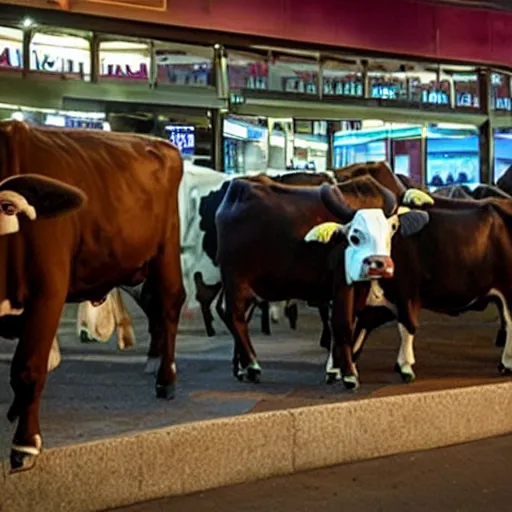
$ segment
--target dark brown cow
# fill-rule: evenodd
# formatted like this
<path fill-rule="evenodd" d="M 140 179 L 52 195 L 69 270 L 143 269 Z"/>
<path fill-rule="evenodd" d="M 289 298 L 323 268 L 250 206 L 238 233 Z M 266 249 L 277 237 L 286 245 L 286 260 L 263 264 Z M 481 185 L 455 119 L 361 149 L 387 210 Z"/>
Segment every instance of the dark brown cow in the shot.
<path fill-rule="evenodd" d="M 218 241 L 217 260 L 220 266 L 226 301 L 226 321 L 234 337 L 233 373 L 240 379 L 258 381 L 261 370 L 249 337 L 245 312 L 255 295 L 272 302 L 296 298 L 321 304 L 333 301 L 332 325 L 334 336 L 326 372 L 328 381 L 341 370 L 344 385 L 348 388 L 358 387 L 358 378 L 352 360 L 352 329 L 354 314 L 360 303 L 365 304 L 366 296 L 360 297 L 361 288 L 357 284 L 351 287 L 351 282 L 392 275 L 392 263 L 387 254 L 393 229 L 399 228 L 407 235 L 418 231 L 429 219 L 418 212 L 409 212 L 399 219 L 396 215 L 386 221 L 379 208 L 383 208 L 388 217 L 396 208 L 395 196 L 370 177 L 362 177 L 334 187 L 325 184 L 320 187 L 293 187 L 275 184 L 252 183 L 246 180 L 235 180 L 229 184 L 228 190 L 216 214 Z M 320 242 L 315 237 L 315 230 L 324 227 L 326 223 L 334 229 Z M 354 206 L 374 209 L 355 212 Z M 352 278 L 354 270 L 358 272 L 358 278 Z"/>
<path fill-rule="evenodd" d="M 0 333 L 20 338 L 11 366 L 11 384 L 15 397 L 7 415 L 10 421 L 18 420 L 11 455 L 11 466 L 16 469 L 27 467 L 30 457 L 38 455 L 42 445 L 39 417 L 39 405 L 46 378 L 49 354 L 64 303 L 88 300 L 98 301 L 119 284 L 134 284 L 146 278 L 147 286 L 154 286 L 161 319 L 158 325 L 163 357 L 156 381 L 156 390 L 159 397 L 171 397 L 175 379 L 175 336 L 184 294 L 181 272 L 177 194 L 182 174 L 182 162 L 178 149 L 164 140 L 137 135 L 66 129 L 30 127 L 20 122 L 2 122 L 0 126 L 1 190 L 19 193 L 16 197 L 0 194 L 2 211 L 0 226 L 16 231 L 17 212 L 22 211 L 31 219 L 36 215 L 42 220 L 31 221 L 19 214 L 19 232 L 0 238 L 0 256 L 3 260 L 4 276 L 1 291 L 1 304 L 24 310 L 19 323 L 8 322 L 12 332 L 7 333 L 0 327 Z M 45 216 L 78 207 L 83 200 L 78 188 L 88 197 L 87 206 L 67 215 L 45 220 Z M 29 176 L 36 171 L 42 178 Z"/>
<path fill-rule="evenodd" d="M 512 200 L 492 198 L 481 200 L 461 200 L 436 197 L 435 205 L 427 207 L 431 218 L 429 224 L 418 236 L 405 239 L 398 235 L 393 240 L 392 257 L 396 264 L 396 270 L 393 279 L 380 282 L 384 296 L 381 304 L 393 312 L 389 315 L 382 309 L 367 308 L 359 316 L 356 327 L 355 360 L 359 356 L 362 346 L 371 331 L 386 321 L 396 317 L 398 321 L 402 340 L 396 367 L 405 381 L 412 381 L 415 377 L 412 367 L 415 361 L 413 350 L 413 340 L 418 328 L 418 316 L 421 308 L 451 315 L 458 315 L 465 311 L 482 310 L 492 301 L 498 301 L 506 330 L 506 341 L 499 368 L 502 373 L 510 373 L 512 369 L 512 318 L 510 312 L 512 305 L 512 273 L 509 268 L 512 257 Z"/>

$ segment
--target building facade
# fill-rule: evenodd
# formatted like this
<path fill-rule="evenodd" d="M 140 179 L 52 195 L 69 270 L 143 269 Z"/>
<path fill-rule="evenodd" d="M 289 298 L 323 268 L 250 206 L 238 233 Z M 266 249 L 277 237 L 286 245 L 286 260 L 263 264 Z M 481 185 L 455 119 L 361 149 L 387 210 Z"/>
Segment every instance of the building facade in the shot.
<path fill-rule="evenodd" d="M 175 141 L 185 157 L 223 172 L 244 174 L 273 169 L 329 169 L 367 160 L 387 160 L 397 171 L 433 188 L 453 183 L 493 183 L 512 163 L 512 13 L 501 0 L 396 0 L 388 3 L 381 0 L 342 1 L 338 0 L 260 0 L 251 3 L 234 0 L 25 0 L 0 4 L 0 118 L 17 118 L 44 125 L 75 126 L 154 134 Z"/>

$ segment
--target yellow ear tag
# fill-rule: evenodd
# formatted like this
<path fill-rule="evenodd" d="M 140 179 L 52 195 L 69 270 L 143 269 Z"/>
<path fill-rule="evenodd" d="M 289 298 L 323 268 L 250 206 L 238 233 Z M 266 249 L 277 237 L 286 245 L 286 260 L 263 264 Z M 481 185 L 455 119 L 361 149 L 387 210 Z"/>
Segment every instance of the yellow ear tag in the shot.
<path fill-rule="evenodd" d="M 306 235 L 304 239 L 306 242 L 317 241 L 315 242 L 328 243 L 335 231 L 339 229 L 342 225 L 338 223 L 332 222 L 327 222 L 318 225 L 311 229 Z"/>
<path fill-rule="evenodd" d="M 407 190 L 404 195 L 403 202 L 417 206 L 420 206 L 426 204 L 434 204 L 434 199 L 429 195 L 421 190 L 412 188 Z"/>
<path fill-rule="evenodd" d="M 400 206 L 397 211 L 397 214 L 400 215 L 404 214 L 410 211 L 411 209 L 407 207 L 404 206 Z"/>

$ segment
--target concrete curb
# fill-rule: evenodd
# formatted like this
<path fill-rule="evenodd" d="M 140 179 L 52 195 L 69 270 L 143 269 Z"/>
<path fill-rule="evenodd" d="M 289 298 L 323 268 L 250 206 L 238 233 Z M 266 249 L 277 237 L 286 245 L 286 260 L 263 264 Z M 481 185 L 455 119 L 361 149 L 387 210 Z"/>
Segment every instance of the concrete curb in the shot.
<path fill-rule="evenodd" d="M 96 511 L 171 495 L 183 494 L 362 459 L 445 446 L 512 432 L 512 382 L 370 399 L 197 422 L 100 441 L 52 449 L 44 452 L 33 471 L 9 475 L 8 463 L 4 461 L 0 484 L 0 508 L 1 512 Z"/>

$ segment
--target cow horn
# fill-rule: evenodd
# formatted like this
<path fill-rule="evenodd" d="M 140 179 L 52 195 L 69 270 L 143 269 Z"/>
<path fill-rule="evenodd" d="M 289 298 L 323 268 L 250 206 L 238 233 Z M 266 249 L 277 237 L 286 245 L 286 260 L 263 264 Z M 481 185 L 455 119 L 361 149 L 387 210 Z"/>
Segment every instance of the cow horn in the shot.
<path fill-rule="evenodd" d="M 320 188 L 320 197 L 322 202 L 329 212 L 339 219 L 344 223 L 350 222 L 354 217 L 357 210 L 352 208 L 347 205 L 342 194 L 336 186 L 330 185 L 327 183 L 323 183 Z"/>
<path fill-rule="evenodd" d="M 397 207 L 397 203 L 395 195 L 388 189 L 382 186 L 382 191 L 384 202 L 382 208 L 386 217 L 390 217 L 395 211 Z"/>

